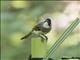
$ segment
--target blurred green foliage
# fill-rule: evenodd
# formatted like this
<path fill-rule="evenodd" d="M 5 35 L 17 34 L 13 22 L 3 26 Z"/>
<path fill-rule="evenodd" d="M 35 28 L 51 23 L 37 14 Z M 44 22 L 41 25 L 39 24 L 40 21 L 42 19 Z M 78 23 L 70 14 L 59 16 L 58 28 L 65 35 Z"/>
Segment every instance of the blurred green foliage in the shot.
<path fill-rule="evenodd" d="M 50 1 L 1 1 L 1 60 L 23 60 L 27 59 L 28 54 L 29 56 L 30 50 L 30 45 L 29 41 L 21 41 L 20 38 L 26 34 L 31 31 L 32 27 L 35 25 L 37 20 L 39 20 L 40 17 L 47 13 L 50 13 L 54 15 L 58 15 L 58 13 L 62 13 L 65 8 L 68 4 L 70 2 L 56 2 L 52 1 L 54 2 Z M 55 54 L 50 57 L 58 59 L 61 58 L 63 56 L 70 56 L 68 57 L 76 56 L 80 56 L 80 31 L 79 33 L 75 32 L 73 32 L 65 42 L 56 50 Z M 53 42 L 55 41 L 52 41 L 58 38 L 61 32 L 63 32 L 64 28 L 63 30 L 59 32 L 59 33 L 55 31 L 53 34 L 52 32 L 53 39 L 50 41 Z M 50 48 L 53 43 L 50 45 L 49 43 L 48 45 L 48 49 Z M 54 37 L 53 35 L 55 35 Z"/>

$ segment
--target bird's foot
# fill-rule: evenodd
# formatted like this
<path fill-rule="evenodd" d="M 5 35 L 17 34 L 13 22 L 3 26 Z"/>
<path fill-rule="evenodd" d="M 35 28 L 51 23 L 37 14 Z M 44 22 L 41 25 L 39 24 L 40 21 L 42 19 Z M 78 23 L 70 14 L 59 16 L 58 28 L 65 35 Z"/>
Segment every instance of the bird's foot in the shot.
<path fill-rule="evenodd" d="M 48 37 L 43 34 L 42 34 L 39 36 L 43 39 L 41 41 L 43 42 L 45 39 L 47 42 L 48 38 Z"/>

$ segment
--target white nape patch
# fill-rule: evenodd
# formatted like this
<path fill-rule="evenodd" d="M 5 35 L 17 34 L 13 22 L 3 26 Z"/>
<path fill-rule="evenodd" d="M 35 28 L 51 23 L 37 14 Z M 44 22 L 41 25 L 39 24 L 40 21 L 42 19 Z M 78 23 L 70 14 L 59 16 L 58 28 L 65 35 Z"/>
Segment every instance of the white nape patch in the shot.
<path fill-rule="evenodd" d="M 43 27 L 48 28 L 49 28 L 49 26 L 47 22 L 46 21 L 43 25 Z"/>

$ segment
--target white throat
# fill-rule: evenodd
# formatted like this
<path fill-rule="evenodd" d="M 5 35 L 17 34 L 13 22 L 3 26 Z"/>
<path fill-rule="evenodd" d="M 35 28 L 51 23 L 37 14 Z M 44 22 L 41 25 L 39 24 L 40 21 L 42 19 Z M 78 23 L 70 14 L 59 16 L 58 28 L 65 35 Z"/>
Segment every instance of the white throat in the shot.
<path fill-rule="evenodd" d="M 43 27 L 48 28 L 50 27 L 46 21 L 43 25 Z"/>

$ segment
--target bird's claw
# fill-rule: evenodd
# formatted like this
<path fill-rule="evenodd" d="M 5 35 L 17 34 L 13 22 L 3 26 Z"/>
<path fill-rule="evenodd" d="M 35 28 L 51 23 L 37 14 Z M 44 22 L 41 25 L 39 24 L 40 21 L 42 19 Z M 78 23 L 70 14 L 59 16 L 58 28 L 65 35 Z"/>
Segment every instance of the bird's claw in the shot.
<path fill-rule="evenodd" d="M 47 42 L 48 38 L 48 37 L 43 34 L 39 36 L 43 39 L 41 41 L 43 42 L 45 39 Z"/>

